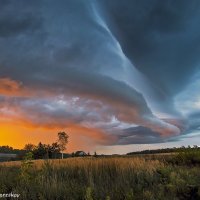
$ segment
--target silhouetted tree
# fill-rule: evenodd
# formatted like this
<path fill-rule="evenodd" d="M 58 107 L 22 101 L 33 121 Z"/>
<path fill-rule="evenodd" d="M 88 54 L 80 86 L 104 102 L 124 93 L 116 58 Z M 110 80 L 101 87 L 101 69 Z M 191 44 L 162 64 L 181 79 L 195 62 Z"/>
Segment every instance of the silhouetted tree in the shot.
<path fill-rule="evenodd" d="M 23 149 L 29 152 L 33 151 L 36 147 L 36 146 L 30 143 L 29 143 L 25 145 Z"/>
<path fill-rule="evenodd" d="M 71 156 L 74 157 L 75 157 L 75 152 L 72 152 Z"/>
<path fill-rule="evenodd" d="M 60 147 L 58 143 L 56 142 L 54 143 L 52 143 L 51 147 L 50 145 L 50 149 L 51 157 L 49 158 L 56 158 L 57 156 L 57 154 L 59 154 L 61 150 L 60 151 Z"/>
<path fill-rule="evenodd" d="M 37 159 L 42 159 L 46 157 L 44 156 L 48 156 L 47 149 L 47 145 L 43 144 L 40 142 L 33 151 L 34 158 Z"/>

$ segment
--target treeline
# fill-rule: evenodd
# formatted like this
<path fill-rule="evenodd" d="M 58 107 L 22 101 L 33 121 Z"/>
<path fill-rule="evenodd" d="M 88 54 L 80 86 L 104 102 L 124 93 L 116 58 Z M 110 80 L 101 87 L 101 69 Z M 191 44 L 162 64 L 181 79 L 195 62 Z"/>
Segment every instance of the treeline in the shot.
<path fill-rule="evenodd" d="M 194 147 L 189 146 L 185 147 L 186 146 L 178 147 L 168 148 L 160 149 L 150 150 L 146 150 L 134 152 L 127 153 L 127 155 L 131 155 L 144 154 L 152 154 L 167 153 L 173 153 L 182 152 L 188 149 L 200 149 L 200 147 L 199 147 L 196 145 L 192 146 Z"/>
<path fill-rule="evenodd" d="M 5 146 L 0 146 L 0 153 L 4 153 L 15 154 L 19 154 L 25 152 L 25 150 L 21 149 L 14 149 L 14 148 L 7 145 Z"/>
<path fill-rule="evenodd" d="M 57 142 L 50 144 L 52 145 L 48 144 L 44 144 L 40 142 L 39 141 L 38 145 L 29 144 L 25 145 L 24 149 L 26 153 L 29 152 L 31 152 L 33 154 L 33 158 L 36 159 L 43 159 L 47 158 L 45 159 L 61 158 L 61 151 L 60 146 Z"/>
<path fill-rule="evenodd" d="M 38 145 L 28 144 L 27 143 L 23 149 L 14 149 L 13 147 L 7 146 L 0 146 L 0 153 L 15 154 L 16 154 L 16 158 L 15 159 L 13 158 L 10 160 L 21 160 L 24 156 L 26 153 L 30 152 L 33 154 L 33 158 L 36 159 L 41 159 L 50 158 L 48 159 L 55 158 L 61 158 L 61 151 L 59 146 L 58 143 L 46 144 L 44 144 L 40 142 L 39 141 Z M 66 154 L 64 154 L 64 157 L 66 157 Z"/>
<path fill-rule="evenodd" d="M 57 141 L 51 144 L 42 144 L 40 141 L 39 144 L 37 146 L 32 144 L 26 144 L 24 148 L 24 150 L 27 152 L 25 153 L 29 152 L 31 153 L 33 158 L 36 159 L 49 159 L 64 158 L 64 154 L 63 151 L 66 150 L 66 144 L 67 146 L 69 136 L 64 132 L 58 132 L 57 137 L 58 135 L 58 137 Z"/>
<path fill-rule="evenodd" d="M 31 153 L 33 159 L 45 159 L 45 158 L 49 159 L 62 158 L 67 156 L 66 152 L 64 155 L 63 151 L 66 150 L 66 144 L 67 146 L 69 136 L 64 132 L 59 132 L 57 136 L 59 136 L 58 137 L 57 141 L 51 144 L 44 144 L 40 142 L 39 141 L 38 145 L 30 144 L 30 143 L 25 145 L 23 149 L 14 149 L 13 147 L 7 146 L 0 146 L 0 153 L 15 154 L 16 154 L 16 157 L 14 159 L 13 157 L 8 160 L 21 160 L 27 153 Z"/>

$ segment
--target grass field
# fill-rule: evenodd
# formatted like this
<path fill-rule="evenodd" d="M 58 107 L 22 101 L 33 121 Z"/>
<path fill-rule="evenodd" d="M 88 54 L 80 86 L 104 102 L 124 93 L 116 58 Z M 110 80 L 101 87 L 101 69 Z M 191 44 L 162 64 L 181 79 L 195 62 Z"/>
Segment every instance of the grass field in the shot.
<path fill-rule="evenodd" d="M 2 163 L 0 166 L 0 193 L 7 193 L 12 192 L 21 194 L 19 199 L 28 200 L 49 200 L 53 199 L 66 200 L 124 200 L 171 200 L 192 199 L 196 200 L 200 199 L 200 166 L 175 165 L 164 161 L 164 159 L 160 159 L 150 157 L 146 158 L 134 156 L 135 157 L 121 157 L 97 158 L 93 157 L 77 158 L 70 158 L 62 160 L 40 160 L 32 162 L 30 161 L 19 162 L 21 161 Z"/>

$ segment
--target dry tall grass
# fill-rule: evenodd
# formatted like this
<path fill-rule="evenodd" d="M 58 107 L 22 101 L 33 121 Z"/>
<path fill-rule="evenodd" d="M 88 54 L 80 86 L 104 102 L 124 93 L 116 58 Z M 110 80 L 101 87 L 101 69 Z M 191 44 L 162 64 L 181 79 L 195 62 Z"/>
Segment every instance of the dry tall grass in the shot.
<path fill-rule="evenodd" d="M 86 170 L 93 168 L 97 170 L 110 166 L 115 166 L 117 170 L 122 171 L 126 169 L 132 170 L 136 170 L 138 169 L 148 171 L 150 172 L 155 170 L 159 167 L 163 167 L 163 163 L 157 160 L 147 160 L 143 158 L 139 157 L 117 157 L 105 158 L 85 157 L 79 157 L 75 158 L 62 159 L 50 160 L 35 160 L 32 165 L 38 169 L 40 169 L 44 164 L 44 163 L 48 161 L 51 166 L 55 168 L 66 167 L 74 168 L 75 167 L 80 167 Z M 21 161 L 13 161 L 11 162 L 6 162 L 0 163 L 1 166 L 10 167 L 16 166 L 17 167 L 21 166 Z"/>
<path fill-rule="evenodd" d="M 159 160 L 140 157 L 111 157 L 107 158 L 85 157 L 83 158 L 71 158 L 60 160 L 38 160 L 33 162 L 33 165 L 25 165 L 20 162 L 9 162 L 1 164 L 0 169 L 0 193 L 4 193 L 8 191 L 14 191 L 21 194 L 21 199 L 24 200 L 30 199 L 37 200 L 52 200 L 56 199 L 61 200 L 124 200 L 148 200 L 191 199 L 200 199 L 200 176 L 198 167 L 191 168 L 174 166 L 169 165 Z"/>

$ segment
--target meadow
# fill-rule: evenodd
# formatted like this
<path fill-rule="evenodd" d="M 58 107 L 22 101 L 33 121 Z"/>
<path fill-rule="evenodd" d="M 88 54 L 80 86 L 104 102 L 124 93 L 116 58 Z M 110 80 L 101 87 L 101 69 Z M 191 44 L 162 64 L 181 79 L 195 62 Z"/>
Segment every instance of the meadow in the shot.
<path fill-rule="evenodd" d="M 166 160 L 163 156 L 143 156 L 99 157 L 84 157 L 53 160 L 40 160 L 32 161 L 28 158 L 23 161 L 8 162 L 0 164 L 0 193 L 7 193 L 12 192 L 21 194 L 19 199 L 28 200 L 102 200 L 177 200 L 192 199 L 196 200 L 200 199 L 200 168 L 198 164 L 193 165 L 181 162 L 181 156 L 174 158 L 170 160 L 168 155 Z"/>

